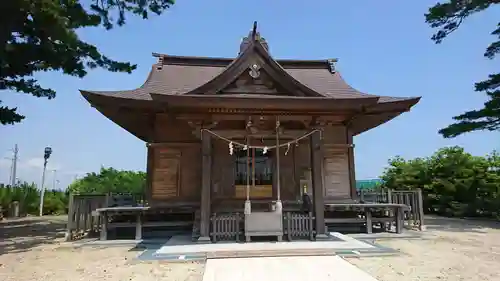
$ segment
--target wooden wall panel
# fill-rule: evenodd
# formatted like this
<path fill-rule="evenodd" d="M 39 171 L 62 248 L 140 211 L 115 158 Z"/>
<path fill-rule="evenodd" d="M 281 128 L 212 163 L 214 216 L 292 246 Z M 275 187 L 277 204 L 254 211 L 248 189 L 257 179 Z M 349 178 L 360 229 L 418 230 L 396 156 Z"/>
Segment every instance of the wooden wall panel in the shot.
<path fill-rule="evenodd" d="M 152 179 L 152 192 L 151 196 L 153 200 L 162 200 L 177 197 L 179 193 L 180 181 L 181 154 L 180 150 L 164 148 L 157 148 L 154 155 L 154 165 Z"/>
<path fill-rule="evenodd" d="M 349 168 L 348 152 L 347 148 L 344 149 L 325 149 L 324 159 L 323 166 L 324 190 L 324 194 L 325 198 L 351 198 L 351 190 Z"/>
<path fill-rule="evenodd" d="M 199 199 L 201 190 L 201 174 L 202 170 L 201 163 L 201 145 L 190 145 L 188 146 L 182 147 L 181 166 L 181 183 L 180 196 L 184 198 L 188 198 Z"/>
<path fill-rule="evenodd" d="M 201 187 L 201 148 L 200 144 L 181 144 L 177 145 L 173 144 L 166 144 L 160 146 L 150 147 L 153 151 L 150 156 L 153 157 L 151 172 L 151 199 L 155 201 L 171 200 L 176 198 L 181 199 L 199 199 Z"/>
<path fill-rule="evenodd" d="M 326 144 L 346 144 L 347 138 L 347 130 L 345 126 L 338 125 L 334 125 L 332 126 L 327 126 L 324 128 L 323 137 L 323 143 Z"/>
<path fill-rule="evenodd" d="M 155 135 L 154 142 L 198 142 L 201 140 L 193 134 L 194 129 L 188 125 L 187 121 L 183 120 L 177 120 L 174 116 L 166 114 L 157 114 L 155 121 L 155 129 L 154 127 Z"/>

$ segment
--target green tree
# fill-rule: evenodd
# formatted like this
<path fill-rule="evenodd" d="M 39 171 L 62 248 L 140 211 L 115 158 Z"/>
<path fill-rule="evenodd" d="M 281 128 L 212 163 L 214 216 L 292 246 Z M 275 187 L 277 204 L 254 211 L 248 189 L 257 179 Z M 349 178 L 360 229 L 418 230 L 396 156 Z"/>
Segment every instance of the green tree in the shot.
<path fill-rule="evenodd" d="M 475 91 L 487 93 L 488 99 L 485 103 L 483 108 L 466 112 L 453 118 L 456 122 L 438 131 L 446 138 L 452 138 L 464 133 L 479 130 L 487 130 L 492 131 L 500 129 L 500 73 L 490 74 L 486 80 L 475 84 Z M 443 4 L 439 3 L 432 7 L 426 15 L 426 22 L 433 28 L 439 29 L 432 37 L 433 42 L 440 43 L 450 34 L 459 28 L 468 17 L 472 15 L 483 11 L 499 3 L 499 0 L 449 0 Z M 487 47 L 483 56 L 489 59 L 493 59 L 500 50 L 500 22 L 490 34 L 497 39 Z"/>
<path fill-rule="evenodd" d="M 56 94 L 54 90 L 42 87 L 32 75 L 42 71 L 60 71 L 64 74 L 79 77 L 84 77 L 89 69 L 99 67 L 114 72 L 124 72 L 131 73 L 137 66 L 127 62 L 116 61 L 101 53 L 96 46 L 81 40 L 76 31 L 82 28 L 103 26 L 107 30 L 112 29 L 115 23 L 120 26 L 124 24 L 126 14 L 138 15 L 145 19 L 152 13 L 159 15 L 173 4 L 175 0 L 91 0 L 87 1 L 79 0 L 5 0 L 0 2 L 0 58 L 0 89 L 26 93 L 37 97 L 54 98 Z M 17 112 L 17 108 L 2 107 L 0 99 L 0 123 L 4 125 L 20 122 L 26 117 Z M 88 8 L 83 5 L 89 3 Z M 116 20 L 113 22 L 113 14 Z"/>
<path fill-rule="evenodd" d="M 113 168 L 101 168 L 100 173 L 89 173 L 84 177 L 73 182 L 68 188 L 70 192 L 77 193 L 97 193 L 101 194 L 110 192 L 117 193 L 131 193 L 138 194 L 143 193 L 145 187 L 146 175 L 144 172 L 125 171 L 119 171 Z"/>
<path fill-rule="evenodd" d="M 421 188 L 423 191 L 425 211 L 429 212 L 453 216 L 475 216 L 500 217 L 500 156 L 495 152 L 485 157 L 474 156 L 465 152 L 461 147 L 447 147 L 439 150 L 432 156 L 425 158 L 418 158 L 411 160 L 407 160 L 397 157 L 389 161 L 390 166 L 385 171 L 382 177 L 384 187 L 394 189 L 408 189 Z"/>
<path fill-rule="evenodd" d="M 29 214 L 38 215 L 39 211 L 40 195 L 40 191 L 34 183 L 29 184 L 25 182 L 18 186 L 12 187 L 12 186 L 0 184 L 0 205 L 5 212 L 13 201 L 19 202 L 20 206 L 20 212 L 23 214 Z M 68 196 L 66 192 L 59 190 L 47 190 L 44 197 L 44 214 L 62 214 L 67 212 Z"/>

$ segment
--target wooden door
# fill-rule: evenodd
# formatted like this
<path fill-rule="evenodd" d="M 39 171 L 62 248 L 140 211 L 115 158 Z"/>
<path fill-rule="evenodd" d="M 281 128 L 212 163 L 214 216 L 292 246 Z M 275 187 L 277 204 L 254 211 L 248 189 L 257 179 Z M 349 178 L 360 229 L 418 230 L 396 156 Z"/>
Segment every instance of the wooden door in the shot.
<path fill-rule="evenodd" d="M 294 145 L 289 148 L 283 147 L 279 149 L 280 157 L 280 176 L 281 200 L 293 200 L 297 199 L 298 187 L 295 176 L 295 170 L 294 161 L 295 147 Z"/>
<path fill-rule="evenodd" d="M 228 145 L 226 142 L 219 140 L 214 140 L 213 144 L 212 165 L 212 193 L 215 198 L 231 198 L 234 194 L 234 155 L 230 155 Z"/>
<path fill-rule="evenodd" d="M 152 180 L 152 193 L 151 195 L 153 200 L 162 200 L 177 197 L 179 193 L 180 179 L 180 163 L 181 153 L 179 149 L 165 148 L 155 148 L 154 161 Z"/>
<path fill-rule="evenodd" d="M 323 169 L 324 169 L 324 194 L 325 198 L 350 198 L 350 189 L 349 166 L 348 155 L 347 150 L 328 150 L 325 154 Z"/>

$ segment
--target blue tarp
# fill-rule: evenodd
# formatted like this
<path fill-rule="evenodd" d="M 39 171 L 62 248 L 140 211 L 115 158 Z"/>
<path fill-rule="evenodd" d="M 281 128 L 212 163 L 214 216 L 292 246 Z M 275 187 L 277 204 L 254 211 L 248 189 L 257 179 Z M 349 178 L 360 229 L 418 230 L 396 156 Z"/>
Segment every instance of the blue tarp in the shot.
<path fill-rule="evenodd" d="M 371 179 L 367 180 L 356 180 L 356 187 L 358 190 L 363 189 L 371 189 L 376 187 L 382 184 L 384 182 L 380 179 Z"/>

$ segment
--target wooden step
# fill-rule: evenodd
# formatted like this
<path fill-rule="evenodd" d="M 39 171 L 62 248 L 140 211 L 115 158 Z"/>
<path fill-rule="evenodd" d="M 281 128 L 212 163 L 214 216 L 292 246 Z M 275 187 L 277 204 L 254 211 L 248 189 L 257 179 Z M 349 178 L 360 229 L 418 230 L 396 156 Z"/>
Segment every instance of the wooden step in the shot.
<path fill-rule="evenodd" d="M 261 257 L 275 257 L 298 256 L 327 256 L 336 255 L 335 251 L 331 249 L 281 249 L 277 250 L 259 250 L 237 251 L 215 251 L 207 254 L 207 258 L 213 259 L 226 258 L 238 258 Z"/>

